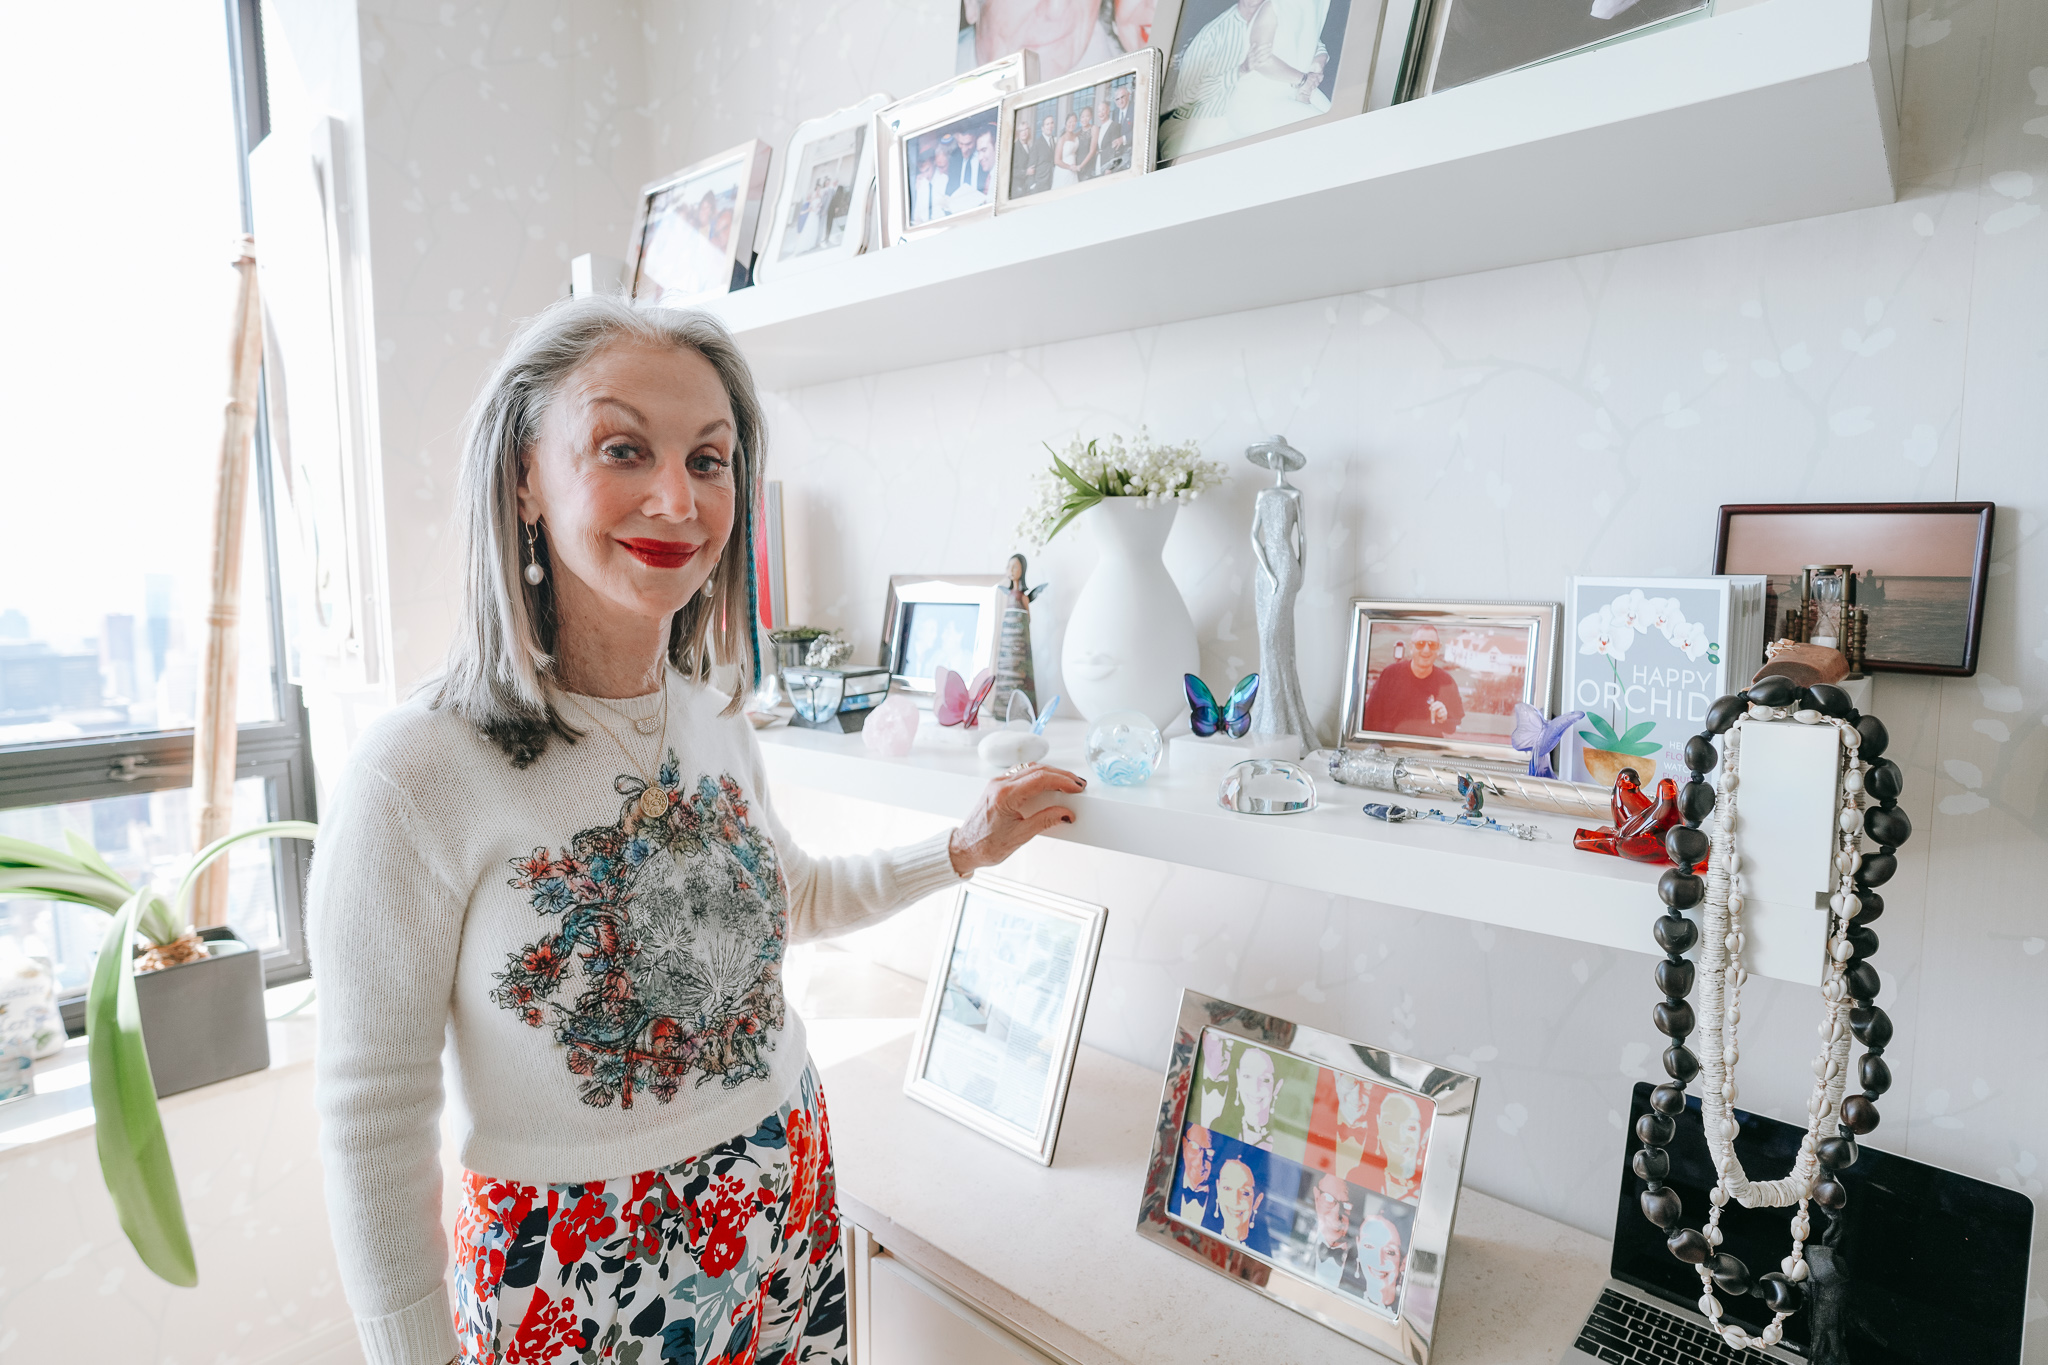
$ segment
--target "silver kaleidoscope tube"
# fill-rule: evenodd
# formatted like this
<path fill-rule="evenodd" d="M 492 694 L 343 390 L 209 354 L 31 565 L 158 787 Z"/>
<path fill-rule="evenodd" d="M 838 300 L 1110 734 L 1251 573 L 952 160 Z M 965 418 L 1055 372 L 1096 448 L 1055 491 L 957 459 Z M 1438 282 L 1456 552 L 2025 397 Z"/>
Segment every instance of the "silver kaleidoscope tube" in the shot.
<path fill-rule="evenodd" d="M 1475 778 L 1484 784 L 1486 800 L 1604 823 L 1611 820 L 1611 793 L 1597 786 L 1529 776 L 1505 764 L 1469 759 L 1458 762 L 1441 762 L 1420 754 L 1397 752 L 1379 747 L 1319 750 L 1303 761 L 1314 769 L 1324 769 L 1334 780 L 1346 785 L 1454 801 L 1462 800 L 1458 785 L 1460 777 Z"/>

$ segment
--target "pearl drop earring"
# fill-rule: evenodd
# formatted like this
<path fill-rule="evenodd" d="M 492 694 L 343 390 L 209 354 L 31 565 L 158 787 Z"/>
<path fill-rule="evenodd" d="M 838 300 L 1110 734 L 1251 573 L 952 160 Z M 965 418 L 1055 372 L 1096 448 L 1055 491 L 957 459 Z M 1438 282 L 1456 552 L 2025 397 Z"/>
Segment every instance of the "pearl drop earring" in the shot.
<path fill-rule="evenodd" d="M 529 561 L 523 572 L 524 580 L 530 585 L 538 586 L 545 579 L 545 571 L 538 561 L 535 537 L 537 523 L 527 523 L 525 529 L 529 553 Z"/>

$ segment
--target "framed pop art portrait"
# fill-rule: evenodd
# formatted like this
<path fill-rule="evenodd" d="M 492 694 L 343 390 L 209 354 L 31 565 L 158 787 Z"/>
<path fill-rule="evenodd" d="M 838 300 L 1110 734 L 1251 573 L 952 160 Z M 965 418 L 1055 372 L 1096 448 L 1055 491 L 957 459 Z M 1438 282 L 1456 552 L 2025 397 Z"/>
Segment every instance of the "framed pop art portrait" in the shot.
<path fill-rule="evenodd" d="M 1161 22 L 1170 27 L 1175 0 L 1061 0 L 1053 5 L 1040 0 L 961 0 L 956 51 L 956 71 L 965 72 L 994 60 L 998 55 L 1027 49 L 1038 63 L 1038 79 L 1050 81 L 1158 43 Z"/>
<path fill-rule="evenodd" d="M 1148 48 L 1058 80 L 1046 81 L 1004 99 L 999 115 L 998 214 L 1147 173 L 1152 169 L 1155 152 L 1157 91 L 1160 53 Z"/>
<path fill-rule="evenodd" d="M 1027 50 L 1007 56 L 883 108 L 874 117 L 883 247 L 896 246 L 994 213 L 999 155 L 999 114 L 1004 97 L 1036 81 L 1036 57 Z"/>
<path fill-rule="evenodd" d="M 1106 918 L 1106 908 L 979 874 L 959 888 L 929 983 L 906 1081 L 906 1094 L 1046 1166 L 1052 1161 Z"/>
<path fill-rule="evenodd" d="M 1007 581 L 1001 574 L 937 576 L 899 575 L 891 576 L 882 632 L 881 664 L 890 671 L 894 689 L 929 696 L 934 690 L 936 669 L 946 666 L 966 680 L 995 665 L 1001 617 L 1000 587 Z"/>
<path fill-rule="evenodd" d="M 876 94 L 858 104 L 800 124 L 792 135 L 784 161 L 783 183 L 764 250 L 754 272 L 758 280 L 769 281 L 858 255 L 867 246 L 867 229 L 875 182 L 874 114 L 892 102 L 888 95 Z"/>
<path fill-rule="evenodd" d="M 1343 694 L 1341 743 L 1345 748 L 1375 745 L 1407 746 L 1461 756 L 1527 762 L 1527 756 L 1510 745 L 1516 703 L 1527 703 L 1550 716 L 1555 694 L 1556 646 L 1562 608 L 1556 603 L 1449 603 L 1353 599 L 1348 671 Z"/>
<path fill-rule="evenodd" d="M 1735 505 L 1721 507 L 1715 557 L 1715 574 L 1765 574 L 1770 608 L 1780 616 L 1801 593 L 1808 565 L 1847 565 L 1847 602 L 1867 615 L 1863 668 L 1869 670 L 1971 677 L 1976 671 L 1995 511 L 1991 502 Z M 1769 629 L 1766 640 L 1785 634 L 1782 629 Z"/>
<path fill-rule="evenodd" d="M 1167 59 L 1159 111 L 1158 158 L 1161 166 L 1363 112 L 1373 83 L 1386 0 L 1182 0 L 1166 47 Z"/>
<path fill-rule="evenodd" d="M 683 306 L 728 292 L 746 282 L 752 266 L 752 248 L 767 180 L 770 148 L 754 139 L 643 187 L 629 251 L 631 300 L 642 306 Z"/>
<path fill-rule="evenodd" d="M 1479 1078 L 1184 990 L 1139 1217 L 1139 1232 L 1357 1341 L 1394 1357 L 1427 1364 Z"/>

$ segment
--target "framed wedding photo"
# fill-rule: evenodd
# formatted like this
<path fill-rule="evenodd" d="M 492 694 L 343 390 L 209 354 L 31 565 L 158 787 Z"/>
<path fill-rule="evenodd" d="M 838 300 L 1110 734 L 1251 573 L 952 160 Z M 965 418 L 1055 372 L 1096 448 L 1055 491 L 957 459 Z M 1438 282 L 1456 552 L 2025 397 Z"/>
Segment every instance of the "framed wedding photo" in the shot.
<path fill-rule="evenodd" d="M 690 305 L 746 284 L 753 263 L 752 252 L 771 154 L 768 145 L 755 139 L 643 187 L 629 251 L 631 270 L 629 295 L 635 304 L 671 307 Z"/>
<path fill-rule="evenodd" d="M 1138 1232 L 1368 1347 L 1421 1365 L 1428 1360 L 1479 1078 L 1189 991 L 1183 992 L 1139 1217 Z"/>
<path fill-rule="evenodd" d="M 754 273 L 760 282 L 778 279 L 860 254 L 866 247 L 870 205 L 875 187 L 874 115 L 892 101 L 880 93 L 856 105 L 800 124 L 792 135 L 784 162 L 783 182 L 766 244 Z"/>
<path fill-rule="evenodd" d="M 1160 54 L 1150 47 L 1057 80 L 1045 81 L 1005 98 L 1000 111 L 997 214 L 1145 174 L 1153 168 L 1157 127 L 1156 108 Z"/>
<path fill-rule="evenodd" d="M 883 247 L 893 247 L 964 223 L 994 215 L 999 155 L 998 118 L 1004 97 L 1036 81 L 1036 57 L 1026 50 L 1004 57 L 889 105 L 875 114 L 875 136 Z"/>
<path fill-rule="evenodd" d="M 1106 918 L 1106 909 L 997 878 L 978 876 L 960 887 L 931 977 L 906 1082 L 907 1095 L 1048 1166 L 1052 1160 Z"/>
<path fill-rule="evenodd" d="M 1867 617 L 1863 669 L 1971 677 L 1976 672 L 1996 506 L 1990 502 L 1724 505 L 1720 510 L 1714 573 L 1767 575 L 1770 596 L 1776 608 L 1800 596 L 1807 565 L 1848 565 L 1848 597 Z"/>
<path fill-rule="evenodd" d="M 1162 166 L 1365 111 L 1388 0 L 1270 0 L 1249 7 L 1238 0 L 1182 0 L 1169 41 L 1160 110 L 1157 159 Z"/>
<path fill-rule="evenodd" d="M 1510 745 L 1516 703 L 1527 703 L 1550 716 L 1555 694 L 1556 646 L 1562 610 L 1558 603 L 1449 603 L 1353 599 L 1348 671 L 1343 693 L 1341 742 L 1344 747 L 1384 745 L 1413 747 L 1446 754 L 1520 762 L 1528 757 Z"/>
<path fill-rule="evenodd" d="M 1006 580 L 1001 574 L 945 576 L 891 575 L 882 633 L 881 665 L 891 672 L 893 689 L 926 697 L 934 692 L 936 669 L 946 666 L 966 680 L 995 665 L 1001 616 L 999 588 Z"/>

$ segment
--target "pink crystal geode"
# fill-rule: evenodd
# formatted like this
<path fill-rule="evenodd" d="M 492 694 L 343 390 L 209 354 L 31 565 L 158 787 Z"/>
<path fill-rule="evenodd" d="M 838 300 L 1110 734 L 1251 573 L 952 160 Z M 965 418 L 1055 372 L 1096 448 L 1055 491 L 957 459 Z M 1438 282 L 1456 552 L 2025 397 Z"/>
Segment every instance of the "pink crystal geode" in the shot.
<path fill-rule="evenodd" d="M 903 757 L 910 753 L 919 722 L 919 710 L 906 696 L 889 696 L 871 712 L 862 729 L 863 743 L 873 752 L 884 757 Z"/>

